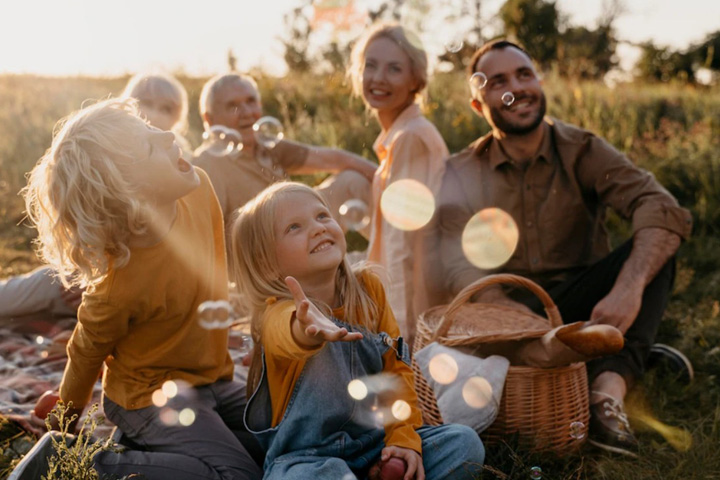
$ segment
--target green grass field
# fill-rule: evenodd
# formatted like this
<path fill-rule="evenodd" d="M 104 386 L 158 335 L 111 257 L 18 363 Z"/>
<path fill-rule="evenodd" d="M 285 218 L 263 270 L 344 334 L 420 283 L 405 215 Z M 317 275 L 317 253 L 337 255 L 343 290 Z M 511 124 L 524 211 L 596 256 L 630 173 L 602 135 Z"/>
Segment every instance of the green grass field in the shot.
<path fill-rule="evenodd" d="M 530 468 L 541 466 L 543 479 L 720 479 L 720 264 L 720 88 L 692 88 L 679 84 L 617 86 L 614 90 L 597 83 L 574 83 L 550 77 L 544 79 L 550 115 L 592 130 L 625 152 L 638 164 L 651 171 L 695 216 L 694 237 L 681 247 L 675 290 L 657 340 L 684 350 L 696 368 L 696 380 L 690 385 L 652 370 L 631 397 L 632 420 L 642 444 L 640 460 L 630 460 L 588 448 L 566 459 L 517 451 L 511 445 L 489 447 L 485 478 L 531 479 Z M 0 76 L 0 277 L 22 273 L 38 264 L 32 252 L 33 230 L 23 224 L 23 204 L 17 193 L 25 183 L 24 176 L 49 146 L 54 123 L 89 99 L 100 99 L 120 92 L 128 78 L 42 78 L 26 76 Z M 286 136 L 304 142 L 341 147 L 372 158 L 371 145 L 380 128 L 364 110 L 360 101 L 349 97 L 350 89 L 342 74 L 324 76 L 298 76 L 281 79 L 258 77 L 267 114 L 278 117 L 284 123 Z M 458 151 L 488 129 L 469 109 L 467 84 L 459 72 L 437 75 L 430 85 L 426 112 L 442 133 L 451 151 Z M 197 147 L 203 129 L 197 112 L 197 101 L 204 79 L 182 78 L 191 98 L 189 141 Z M 610 219 L 615 242 L 619 242 L 629 230 L 618 218 Z M 673 428 L 662 432 L 638 420 L 649 417 Z M 692 444 L 683 443 L 687 435 Z"/>

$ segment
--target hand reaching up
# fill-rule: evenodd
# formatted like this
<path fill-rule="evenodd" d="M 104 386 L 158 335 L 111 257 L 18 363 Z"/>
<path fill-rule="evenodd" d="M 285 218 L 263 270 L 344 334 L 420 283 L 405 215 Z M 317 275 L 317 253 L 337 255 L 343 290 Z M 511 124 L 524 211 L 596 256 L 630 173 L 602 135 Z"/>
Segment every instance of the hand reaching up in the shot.
<path fill-rule="evenodd" d="M 325 341 L 354 341 L 364 338 L 360 332 L 350 332 L 345 328 L 339 327 L 326 316 L 311 302 L 307 298 L 299 283 L 294 277 L 288 276 L 285 281 L 293 296 L 296 307 L 295 320 L 292 324 L 293 335 L 298 344 L 308 347 L 316 346 Z"/>

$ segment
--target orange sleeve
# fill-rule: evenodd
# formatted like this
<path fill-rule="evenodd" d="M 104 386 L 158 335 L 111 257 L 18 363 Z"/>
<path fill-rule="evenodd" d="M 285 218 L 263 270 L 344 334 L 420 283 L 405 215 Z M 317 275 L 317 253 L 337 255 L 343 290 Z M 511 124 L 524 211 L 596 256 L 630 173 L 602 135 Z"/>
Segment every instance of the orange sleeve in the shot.
<path fill-rule="evenodd" d="M 419 409 L 417 395 L 414 389 L 414 375 L 409 365 L 399 358 L 395 349 L 391 348 L 383 355 L 383 372 L 394 375 L 398 380 L 398 385 L 391 402 L 404 401 L 410 408 L 410 416 L 403 420 L 398 420 L 391 416 L 385 424 L 385 444 L 411 449 L 422 455 L 421 440 L 416 429 L 422 426 L 422 415 Z M 401 335 L 398 326 L 385 294 L 384 288 L 379 278 L 373 274 L 365 274 L 363 280 L 368 291 L 376 303 L 379 317 L 378 332 L 385 332 L 394 339 Z"/>

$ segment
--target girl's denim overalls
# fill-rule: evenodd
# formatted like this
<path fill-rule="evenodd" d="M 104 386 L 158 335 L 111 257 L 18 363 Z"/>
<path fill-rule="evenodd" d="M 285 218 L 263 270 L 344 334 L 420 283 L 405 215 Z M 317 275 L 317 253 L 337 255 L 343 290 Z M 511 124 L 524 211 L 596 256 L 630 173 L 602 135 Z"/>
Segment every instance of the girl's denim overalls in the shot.
<path fill-rule="evenodd" d="M 366 405 L 353 399 L 347 391 L 350 380 L 381 373 L 383 368 L 383 356 L 394 342 L 383 332 L 377 334 L 334 320 L 338 326 L 364 333 L 361 340 L 350 342 L 327 342 L 320 351 L 309 359 L 296 383 L 283 418 L 276 427 L 271 427 L 272 413 L 263 352 L 263 370 L 260 383 L 249 402 L 245 414 L 245 422 L 250 432 L 254 433 L 267 453 L 264 466 L 264 479 L 341 480 L 364 478 L 369 468 L 378 461 L 384 445 L 385 429 L 377 427 Z M 477 434 L 471 428 L 455 425 L 437 427 L 423 427 L 417 430 L 423 441 L 423 460 L 428 478 L 476 478 L 471 473 L 479 474 L 484 457 L 484 450 Z M 405 345 L 399 353 L 405 362 L 409 364 L 409 352 Z M 429 475 L 434 471 L 435 477 Z"/>

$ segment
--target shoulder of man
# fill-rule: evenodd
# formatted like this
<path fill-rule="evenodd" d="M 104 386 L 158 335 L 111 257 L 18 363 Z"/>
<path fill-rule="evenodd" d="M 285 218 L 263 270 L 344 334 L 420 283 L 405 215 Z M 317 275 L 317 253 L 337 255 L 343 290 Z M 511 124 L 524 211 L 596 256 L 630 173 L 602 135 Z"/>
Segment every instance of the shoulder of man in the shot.
<path fill-rule="evenodd" d="M 490 132 L 474 141 L 464 149 L 449 156 L 446 163 L 447 163 L 448 168 L 457 169 L 461 169 L 485 150 L 486 150 L 493 138 L 492 132 Z"/>
<path fill-rule="evenodd" d="M 566 123 L 551 117 L 546 117 L 545 121 L 549 124 L 553 133 L 553 140 L 558 147 L 562 146 L 571 147 L 575 146 L 579 149 L 591 139 L 597 137 L 594 133 L 572 124 Z"/>

